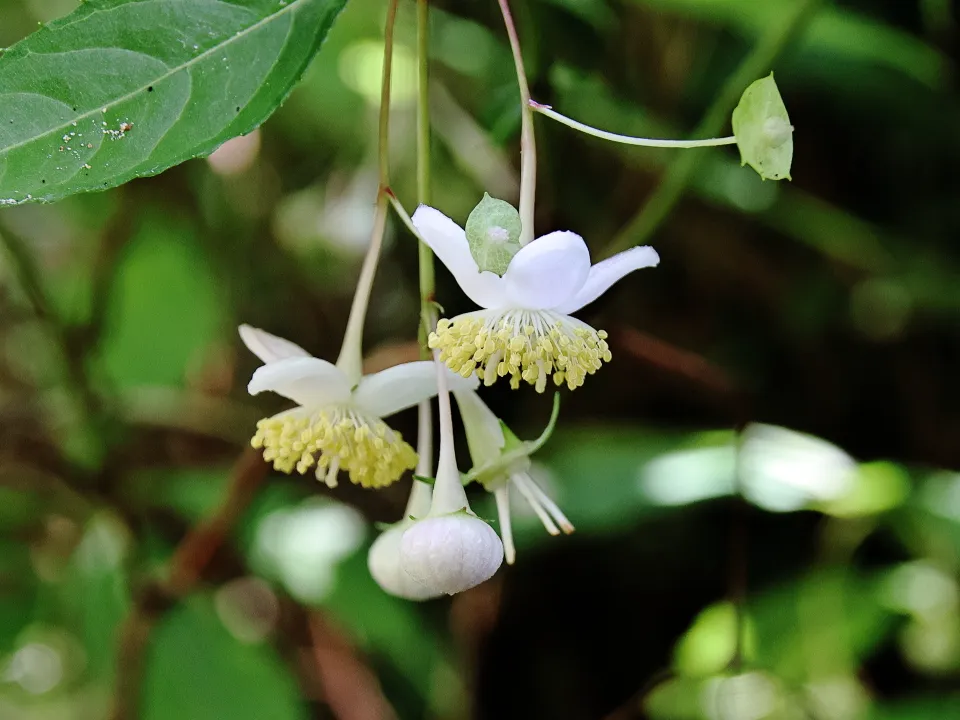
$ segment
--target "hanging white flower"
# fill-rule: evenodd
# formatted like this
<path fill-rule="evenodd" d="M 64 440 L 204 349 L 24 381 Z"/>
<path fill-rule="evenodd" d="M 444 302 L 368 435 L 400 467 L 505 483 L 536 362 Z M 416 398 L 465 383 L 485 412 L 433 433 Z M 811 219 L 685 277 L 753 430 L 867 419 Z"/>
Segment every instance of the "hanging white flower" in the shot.
<path fill-rule="evenodd" d="M 478 585 L 493 576 L 504 559 L 504 546 L 491 526 L 473 513 L 464 490 L 454 451 L 454 440 L 449 395 L 447 390 L 449 371 L 440 364 L 435 363 L 440 391 L 438 398 L 440 427 L 440 447 L 436 478 L 428 511 L 425 516 L 412 522 L 403 532 L 399 546 L 399 565 L 403 573 L 419 585 L 421 591 L 429 596 L 458 593 Z M 406 581 L 395 582 L 390 578 L 391 583 L 406 592 Z"/>
<path fill-rule="evenodd" d="M 520 442 L 474 391 L 459 391 L 454 393 L 459 407 L 474 467 L 467 477 L 474 479 L 495 495 L 502 539 L 507 564 L 514 564 L 515 553 L 510 512 L 510 493 L 512 489 L 520 493 L 534 511 L 549 534 L 556 536 L 562 531 L 567 534 L 574 532 L 574 527 L 557 505 L 543 490 L 530 475 L 530 456 L 546 442 L 555 426 L 559 405 L 555 402 L 553 415 L 541 437 L 532 442 Z"/>
<path fill-rule="evenodd" d="M 255 371 L 247 387 L 251 395 L 272 391 L 295 402 L 297 407 L 258 422 L 257 431 L 251 442 L 277 470 L 288 473 L 295 470 L 302 474 L 313 468 L 317 478 L 335 488 L 339 471 L 349 472 L 351 482 L 367 487 L 383 487 L 395 481 L 406 471 L 415 467 L 418 458 L 413 448 L 381 419 L 437 395 L 437 375 L 434 363 L 429 361 L 405 363 L 352 381 L 348 374 L 336 365 L 312 356 L 294 343 L 247 325 L 239 327 L 241 339 L 265 364 Z M 450 374 L 450 384 L 460 389 L 475 387 L 478 383 Z"/>
<path fill-rule="evenodd" d="M 467 378 L 474 373 L 488 386 L 507 374 L 515 390 L 523 379 L 542 393 L 551 374 L 557 386 L 565 383 L 571 390 L 582 385 L 586 377 L 612 358 L 604 333 L 569 315 L 597 299 L 623 276 L 637 269 L 656 266 L 660 261 L 657 252 L 650 246 L 633 248 L 591 266 L 589 250 L 580 235 L 566 231 L 553 232 L 520 247 L 517 241 L 519 222 L 509 222 L 509 215 L 491 198 L 485 198 L 475 211 L 486 210 L 486 215 L 474 230 L 469 219 L 466 231 L 434 208 L 421 205 L 411 219 L 422 238 L 454 276 L 463 290 L 482 310 L 442 320 L 429 338 L 430 348 L 440 349 L 440 358 L 453 371 Z"/>

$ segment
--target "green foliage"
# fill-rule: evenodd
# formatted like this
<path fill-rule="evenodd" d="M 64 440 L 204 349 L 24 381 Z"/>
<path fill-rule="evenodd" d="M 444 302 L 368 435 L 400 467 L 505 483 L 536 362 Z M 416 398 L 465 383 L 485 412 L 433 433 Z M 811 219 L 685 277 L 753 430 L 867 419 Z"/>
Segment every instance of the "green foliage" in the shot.
<path fill-rule="evenodd" d="M 191 229 L 176 221 L 153 215 L 144 222 L 127 247 L 120 261 L 120 271 L 110 292 L 105 341 L 101 350 L 101 361 L 109 380 L 122 387 L 141 385 L 182 385 L 191 367 L 196 369 L 215 341 L 225 335 L 227 328 L 222 304 L 224 300 L 209 260 Z"/>
<path fill-rule="evenodd" d="M 242 642 L 232 635 L 221 622 L 209 597 L 198 596 L 174 610 L 154 632 L 147 674 L 144 684 L 143 713 L 144 720 L 209 720 L 213 718 L 229 718 L 233 720 L 306 720 L 308 714 L 301 700 L 294 680 L 268 645 Z"/>
<path fill-rule="evenodd" d="M 0 107 L 4 107 L 0 130 L 0 205 L 34 200 L 53 201 L 74 193 L 113 187 L 136 177 L 156 174 L 187 159 L 208 154 L 227 139 L 252 131 L 281 104 L 316 52 L 346 0 L 245 0 L 238 2 L 156 0 L 93 0 L 83 3 L 74 13 L 45 27 L 13 46 L 0 57 Z"/>
<path fill-rule="evenodd" d="M 484 193 L 484 197 L 469 215 L 465 230 L 471 253 L 481 271 L 490 271 L 502 276 L 506 271 L 512 258 L 520 249 L 521 220 L 518 211 L 510 204 Z"/>
<path fill-rule="evenodd" d="M 333 684 L 367 678 L 401 718 L 507 717 L 604 718 L 633 691 L 671 670 L 643 704 L 651 718 L 710 720 L 736 692 L 745 699 L 738 717 L 784 718 L 911 720 L 957 717 L 957 629 L 960 625 L 960 476 L 956 471 L 956 321 L 960 306 L 953 162 L 960 116 L 941 47 L 955 25 L 921 19 L 895 20 L 897 3 L 824 4 L 771 67 L 804 140 L 804 170 L 792 184 L 763 182 L 728 148 L 697 150 L 687 195 L 652 240 L 665 261 L 655 274 L 625 281 L 580 317 L 609 331 L 615 361 L 564 403 L 564 419 L 530 470 L 577 527 L 573 536 L 550 537 L 518 492 L 511 495 L 519 558 L 490 584 L 455 599 L 413 604 L 388 596 L 370 579 L 365 554 L 376 524 L 403 516 L 403 491 L 327 490 L 308 477 L 267 477 L 212 555 L 190 600 L 157 606 L 139 709 L 146 720 L 301 719 L 328 714 L 302 615 L 317 612 L 340 631 L 345 655 Z M 164 576 L 178 542 L 223 505 L 236 459 L 260 418 L 290 407 L 283 399 L 249 398 L 243 389 L 257 362 L 236 339 L 234 324 L 243 320 L 290 338 L 324 358 L 335 358 L 376 192 L 376 103 L 384 0 L 350 0 L 303 83 L 250 142 L 245 164 L 196 162 L 118 192 L 78 194 L 62 203 L 0 208 L 0 236 L 19 237 L 49 302 L 37 314 L 4 254 L 0 278 L 0 716 L 28 720 L 107 717 L 120 678 L 136 683 L 118 652 L 118 630 L 142 586 Z M 343 2 L 91 1 L 11 48 L 0 60 L 0 199 L 53 199 L 160 171 L 261 123 L 294 84 Z M 592 125 L 639 136 L 684 138 L 755 43 L 797 5 L 796 0 L 541 0 L 513 4 L 536 98 Z M 510 52 L 494 5 L 479 13 L 449 2 L 447 11 L 431 6 L 432 202 L 448 215 L 465 218 L 484 192 L 514 200 L 519 120 Z M 538 228 L 582 233 L 597 258 L 650 197 L 679 151 L 596 143 L 538 119 Z M 717 377 L 750 398 L 749 415 L 819 436 L 856 456 L 848 488 L 832 495 L 827 473 L 773 447 L 739 502 L 730 405 Z M 364 332 L 367 348 L 412 340 L 420 313 L 413 239 L 393 221 Z M 399 6 L 390 185 L 407 208 L 416 205 L 412 6 Z M 76 0 L 10 0 L 0 3 L 0 45 L 13 44 Z M 548 409 L 542 398 L 505 392 L 483 396 L 520 438 L 534 438 Z M 724 670 L 732 655 L 736 566 L 746 568 L 744 668 Z M 104 462 L 81 466 L 61 449 L 88 417 L 90 423 Z M 438 301 L 454 314 L 472 309 L 438 265 Z M 468 491 L 477 514 L 495 520 L 494 499 L 475 484 Z M 192 63 L 145 90 L 151 66 Z M 262 622 L 259 639 L 237 632 L 236 615 Z M 413 411 L 395 418 L 406 439 L 416 438 Z M 69 56 L 50 51 L 67 40 L 88 45 Z M 502 272 L 515 247 L 489 261 Z M 10 95 L 33 82 L 42 95 Z M 239 158 L 238 142 L 216 158 Z"/>

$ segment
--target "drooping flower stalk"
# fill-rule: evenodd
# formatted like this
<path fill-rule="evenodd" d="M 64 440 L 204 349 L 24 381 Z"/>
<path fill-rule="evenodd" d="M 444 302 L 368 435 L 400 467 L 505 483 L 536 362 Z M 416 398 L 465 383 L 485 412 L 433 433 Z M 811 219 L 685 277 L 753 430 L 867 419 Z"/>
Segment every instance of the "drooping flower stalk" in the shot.
<path fill-rule="evenodd" d="M 498 0 L 508 36 L 515 66 L 521 99 L 521 166 L 519 212 L 522 224 L 519 241 L 522 246 L 534 240 L 534 215 L 537 171 L 536 162 L 536 148 L 530 92 L 517 31 L 507 0 Z"/>
<path fill-rule="evenodd" d="M 737 140 L 734 136 L 696 140 L 681 140 L 648 138 L 629 136 L 605 131 L 574 120 L 556 111 L 550 106 L 530 100 L 529 105 L 534 111 L 580 132 L 606 140 L 623 144 L 648 147 L 685 149 L 703 147 L 711 147 L 736 144 Z"/>
<path fill-rule="evenodd" d="M 358 383 L 362 374 L 362 336 L 364 323 L 381 250 L 386 221 L 389 181 L 389 135 L 391 86 L 394 32 L 398 0 L 389 0 L 385 25 L 380 104 L 378 122 L 378 152 L 379 184 L 370 243 L 362 265 L 348 320 L 341 351 L 336 364 L 353 384 Z"/>

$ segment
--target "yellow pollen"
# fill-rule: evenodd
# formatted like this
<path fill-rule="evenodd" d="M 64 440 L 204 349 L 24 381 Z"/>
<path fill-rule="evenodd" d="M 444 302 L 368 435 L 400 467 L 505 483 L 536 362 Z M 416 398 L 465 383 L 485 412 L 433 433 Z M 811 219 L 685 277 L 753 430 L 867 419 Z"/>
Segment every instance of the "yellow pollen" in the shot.
<path fill-rule="evenodd" d="M 294 471 L 304 474 L 314 466 L 317 479 L 335 486 L 338 469 L 348 472 L 351 482 L 365 487 L 380 488 L 395 482 L 405 471 L 416 467 L 417 455 L 413 448 L 380 419 L 364 415 L 349 407 L 334 406 L 311 412 L 300 408 L 257 422 L 257 432 L 251 441 L 252 447 L 263 450 L 263 457 L 281 472 L 290 473 Z"/>
<path fill-rule="evenodd" d="M 463 315 L 452 320 L 440 319 L 436 331 L 429 335 L 429 348 L 440 349 L 440 358 L 452 370 L 467 378 L 473 373 L 489 387 L 500 377 L 510 376 L 511 388 L 518 389 L 521 379 L 534 386 L 538 392 L 544 392 L 550 374 L 557 387 L 565 383 L 572 390 L 582 385 L 587 374 L 592 374 L 611 358 L 606 334 L 570 317 L 549 311 L 511 310 L 504 312 L 488 311 Z"/>

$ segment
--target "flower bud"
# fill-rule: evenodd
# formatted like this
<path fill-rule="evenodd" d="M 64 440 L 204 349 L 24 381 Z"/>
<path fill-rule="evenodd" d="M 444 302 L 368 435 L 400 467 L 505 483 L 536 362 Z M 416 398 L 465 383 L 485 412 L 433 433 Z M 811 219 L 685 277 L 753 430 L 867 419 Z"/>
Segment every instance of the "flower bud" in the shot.
<path fill-rule="evenodd" d="M 368 566 L 371 576 L 384 591 L 394 596 L 413 601 L 427 600 L 438 596 L 443 593 L 431 590 L 413 578 L 401 567 L 400 556 L 401 539 L 405 531 L 416 523 L 411 520 L 403 520 L 387 529 L 375 540 L 368 553 Z"/>
<path fill-rule="evenodd" d="M 460 512 L 445 515 L 431 516 L 413 523 L 403 534 L 400 544 L 400 565 L 406 573 L 432 593 L 452 595 L 478 585 L 493 576 L 503 561 L 503 546 L 497 534 L 486 522 L 467 512 Z"/>

